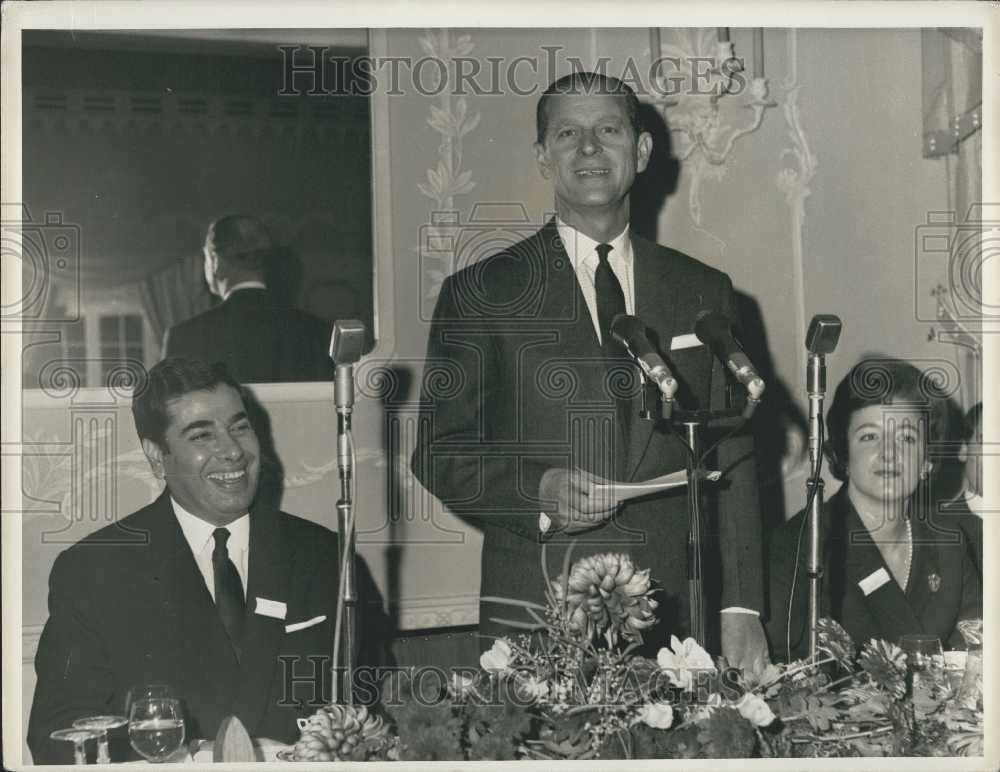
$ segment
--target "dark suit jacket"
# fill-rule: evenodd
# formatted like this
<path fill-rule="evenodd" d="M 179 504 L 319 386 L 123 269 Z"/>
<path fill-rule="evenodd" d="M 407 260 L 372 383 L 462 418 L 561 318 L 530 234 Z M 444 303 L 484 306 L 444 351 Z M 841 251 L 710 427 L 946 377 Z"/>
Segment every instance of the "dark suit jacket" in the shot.
<path fill-rule="evenodd" d="M 841 623 L 859 647 L 873 637 L 895 642 L 903 635 L 914 633 L 934 634 L 945 646 L 961 644 L 961 636 L 956 630 L 957 620 L 982 617 L 982 584 L 969 557 L 964 531 L 918 511 L 912 518 L 914 545 L 913 564 L 905 593 L 893 579 L 866 596 L 857 583 L 882 567 L 889 572 L 877 546 L 870 538 L 848 496 L 846 483 L 822 508 L 821 525 L 824 576 L 822 585 L 820 617 L 830 617 Z M 800 560 L 791 616 L 791 658 L 796 659 L 808 655 L 808 533 L 804 532 L 799 545 L 799 531 L 806 517 L 804 510 L 771 534 L 768 555 L 770 610 L 767 631 L 776 658 L 786 660 L 786 630 L 789 596 L 797 553 Z"/>
<path fill-rule="evenodd" d="M 334 365 L 328 357 L 332 326 L 307 313 L 279 305 L 271 292 L 265 289 L 248 288 L 235 291 L 223 303 L 169 329 L 165 336 L 163 347 L 164 357 L 179 356 L 210 361 L 224 361 L 234 378 L 241 383 L 324 381 L 334 379 Z"/>
<path fill-rule="evenodd" d="M 42 633 L 35 662 L 38 679 L 29 723 L 28 743 L 36 763 L 72 763 L 72 744 L 48 740 L 49 733 L 89 714 L 122 714 L 128 688 L 143 684 L 168 684 L 185 705 L 186 738 L 214 738 L 223 717 L 236 714 L 252 735 L 292 742 L 299 736 L 294 718 L 304 714 L 292 698 L 314 702 L 331 699 L 329 681 L 300 683 L 293 695 L 285 686 L 291 676 L 311 676 L 313 666 L 305 657 L 320 655 L 329 666 L 335 616 L 338 556 L 336 535 L 320 526 L 281 512 L 259 508 L 251 509 L 249 572 L 247 592 L 247 645 L 241 662 L 237 662 L 215 606 L 173 511 L 166 493 L 149 506 L 89 536 L 59 555 L 50 575 L 49 618 Z M 286 603 L 287 611 L 284 620 L 256 613 L 257 597 Z M 288 633 L 284 626 L 326 615 L 325 621 Z"/>
<path fill-rule="evenodd" d="M 588 309 L 553 221 L 533 236 L 448 278 L 442 286 L 430 333 L 421 400 L 430 413 L 421 423 L 412 467 L 418 479 L 452 511 L 484 529 L 481 594 L 541 600 L 544 592 L 538 515 L 551 505 L 538 499 L 539 482 L 546 468 L 578 466 L 613 480 L 641 480 L 685 468 L 685 448 L 660 425 L 638 418 L 641 397 L 633 364 L 610 376 Z M 678 396 L 684 408 L 722 407 L 726 388 L 724 371 L 705 346 L 669 352 L 672 337 L 692 333 L 697 311 L 708 308 L 734 314 L 729 277 L 685 255 L 633 236 L 636 310 L 682 385 Z M 679 491 L 628 503 L 604 526 L 578 536 L 573 558 L 606 551 L 627 552 L 666 589 L 659 597 L 662 627 L 646 639 L 662 641 L 667 628 L 682 636 L 688 625 L 686 538 L 688 528 L 686 492 Z M 711 541 L 705 572 L 718 588 L 716 603 L 761 609 L 762 597 L 759 510 L 751 438 L 745 433 L 723 444 L 717 463 L 728 472 L 718 519 L 708 518 Z M 493 604 L 481 604 L 480 631 L 489 634 L 510 634 L 512 629 L 490 622 L 492 616 L 523 618 L 515 610 Z M 556 533 L 548 539 L 549 573 L 556 578 L 570 538 Z"/>

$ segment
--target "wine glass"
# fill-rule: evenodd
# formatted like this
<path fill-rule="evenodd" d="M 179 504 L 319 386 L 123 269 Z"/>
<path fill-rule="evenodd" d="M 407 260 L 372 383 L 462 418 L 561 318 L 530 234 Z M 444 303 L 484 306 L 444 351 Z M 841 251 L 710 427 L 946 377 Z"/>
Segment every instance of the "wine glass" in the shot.
<path fill-rule="evenodd" d="M 110 764 L 110 758 L 108 740 L 108 731 L 125 725 L 129 722 L 126 717 L 114 715 L 99 715 L 78 719 L 73 722 L 73 728 L 98 730 L 98 746 L 96 762 L 100 764 Z"/>
<path fill-rule="evenodd" d="M 926 672 L 932 679 L 943 672 L 944 656 L 941 641 L 936 636 L 924 634 L 909 634 L 901 637 L 899 643 L 900 647 L 907 654 L 907 665 L 910 671 L 916 676 L 921 673 Z"/>
<path fill-rule="evenodd" d="M 150 762 L 157 763 L 165 761 L 180 749 L 184 740 L 185 728 L 179 700 L 161 697 L 136 699 L 132 702 L 129 717 L 129 734 L 130 742 L 134 750 Z"/>
<path fill-rule="evenodd" d="M 124 710 L 126 717 L 130 715 L 131 707 L 133 702 L 140 699 L 148 699 L 169 698 L 173 697 L 170 686 L 163 684 L 143 684 L 130 687 L 126 694 Z"/>
<path fill-rule="evenodd" d="M 49 738 L 61 741 L 69 741 L 74 743 L 74 764 L 79 765 L 83 765 L 87 764 L 85 745 L 87 740 L 99 737 L 100 731 L 95 729 L 81 728 L 68 728 L 52 731 Z"/>

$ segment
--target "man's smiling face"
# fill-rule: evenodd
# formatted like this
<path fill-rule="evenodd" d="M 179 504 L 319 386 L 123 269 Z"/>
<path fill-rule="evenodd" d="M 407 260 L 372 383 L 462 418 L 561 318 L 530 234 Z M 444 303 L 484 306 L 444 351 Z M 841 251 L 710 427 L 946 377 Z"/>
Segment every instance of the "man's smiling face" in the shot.
<path fill-rule="evenodd" d="M 168 424 L 165 433 L 165 447 L 161 447 L 151 440 L 143 439 L 143 448 L 155 472 L 163 476 L 171 494 L 183 508 L 200 518 L 217 526 L 223 526 L 247 512 L 256 492 L 259 475 L 260 449 L 258 439 L 250 423 L 241 397 L 237 390 L 226 384 L 221 384 L 211 390 L 192 391 L 167 402 Z"/>
<path fill-rule="evenodd" d="M 653 142 L 647 132 L 637 135 L 629 120 L 622 95 L 596 94 L 560 94 L 550 97 L 544 143 L 535 144 L 536 158 L 543 176 L 553 181 L 557 213 L 570 225 L 599 211 L 609 213 L 621 211 L 628 217 L 628 195 L 637 174 L 647 167 Z"/>

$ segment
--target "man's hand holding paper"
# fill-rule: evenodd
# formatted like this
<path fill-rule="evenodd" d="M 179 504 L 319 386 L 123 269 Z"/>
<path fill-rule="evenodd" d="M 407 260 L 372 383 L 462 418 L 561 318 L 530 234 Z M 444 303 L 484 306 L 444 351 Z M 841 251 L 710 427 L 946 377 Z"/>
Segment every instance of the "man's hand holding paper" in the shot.
<path fill-rule="evenodd" d="M 539 489 L 541 499 L 546 502 L 555 502 L 556 506 L 546 510 L 552 529 L 574 534 L 599 526 L 610 518 L 619 503 L 613 492 L 614 488 L 603 478 L 578 468 L 566 469 L 553 468 L 546 471 L 541 478 Z"/>

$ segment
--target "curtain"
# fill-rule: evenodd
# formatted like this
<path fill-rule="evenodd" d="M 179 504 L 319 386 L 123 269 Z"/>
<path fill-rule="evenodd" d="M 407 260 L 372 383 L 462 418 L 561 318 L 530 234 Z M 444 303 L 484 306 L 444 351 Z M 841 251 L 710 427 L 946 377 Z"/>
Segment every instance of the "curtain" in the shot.
<path fill-rule="evenodd" d="M 212 297 L 204 280 L 202 255 L 193 254 L 170 264 L 167 268 L 151 274 L 136 284 L 155 340 L 162 341 L 166 330 L 173 325 L 204 311 L 212 305 Z"/>

